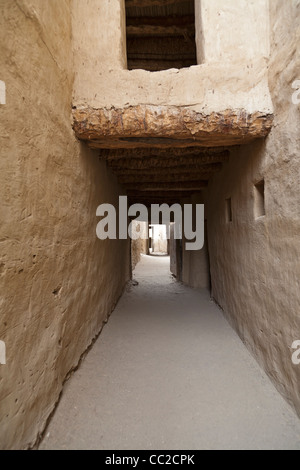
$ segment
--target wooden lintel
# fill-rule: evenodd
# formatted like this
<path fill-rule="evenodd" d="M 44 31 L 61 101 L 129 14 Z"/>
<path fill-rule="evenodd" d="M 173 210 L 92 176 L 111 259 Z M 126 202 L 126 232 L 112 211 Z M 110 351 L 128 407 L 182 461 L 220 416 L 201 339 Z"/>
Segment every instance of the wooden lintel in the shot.
<path fill-rule="evenodd" d="M 142 105 L 119 109 L 113 108 L 109 109 L 103 108 L 96 109 L 90 107 L 73 109 L 73 127 L 76 135 L 79 139 L 88 141 L 93 148 L 182 147 L 194 146 L 198 145 L 211 147 L 235 145 L 247 143 L 259 138 L 266 137 L 272 128 L 273 115 L 260 112 L 248 113 L 244 110 L 227 109 L 222 112 L 213 112 L 206 114 L 195 111 L 187 107 Z"/>

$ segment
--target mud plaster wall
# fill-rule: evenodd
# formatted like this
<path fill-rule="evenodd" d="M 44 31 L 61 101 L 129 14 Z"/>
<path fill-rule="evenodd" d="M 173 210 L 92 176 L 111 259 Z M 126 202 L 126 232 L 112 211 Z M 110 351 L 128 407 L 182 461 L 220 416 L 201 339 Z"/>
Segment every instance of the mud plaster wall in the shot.
<path fill-rule="evenodd" d="M 243 61 L 269 56 L 269 31 L 268 12 L 269 0 L 234 0 L 225 2 L 222 0 L 196 0 L 196 17 L 199 23 L 197 30 L 199 31 L 198 43 L 203 43 L 202 49 L 204 57 L 200 58 L 199 62 L 235 62 L 237 59 Z M 201 49 L 198 44 L 198 49 Z"/>
<path fill-rule="evenodd" d="M 299 289 L 300 267 L 299 261 L 300 253 L 300 194 L 299 190 L 300 172 L 299 147 L 300 143 L 300 105 L 292 104 L 292 82 L 299 78 L 300 62 L 300 0 L 271 0 L 270 5 L 271 53 L 269 72 L 269 85 L 275 110 L 275 120 L 272 132 L 265 142 L 253 144 L 235 151 L 221 173 L 215 175 L 207 194 L 209 249 L 211 263 L 212 291 L 214 297 L 242 338 L 272 379 L 278 389 L 295 408 L 300 416 L 300 366 L 293 365 L 291 359 L 291 343 L 300 337 L 300 304 Z M 254 209 L 254 185 L 263 177 L 265 181 L 265 216 L 255 220 Z M 225 199 L 231 197 L 233 222 L 225 222 Z"/>
<path fill-rule="evenodd" d="M 149 242 L 146 238 L 148 229 L 148 223 L 146 222 L 140 222 L 132 221 L 133 226 L 135 231 L 140 231 L 141 233 L 141 237 L 143 238 L 139 238 L 136 240 L 132 240 L 131 243 L 131 257 L 132 269 L 133 271 L 136 265 L 137 265 L 141 258 L 141 254 L 148 254 Z"/>
<path fill-rule="evenodd" d="M 0 449 L 23 448 L 33 443 L 44 425 L 57 400 L 67 373 L 77 364 L 80 357 L 100 329 L 103 321 L 113 308 L 129 275 L 129 246 L 128 242 L 108 241 L 102 242 L 96 238 L 96 207 L 103 202 L 118 203 L 118 196 L 121 191 L 114 178 L 93 152 L 74 139 L 70 120 L 73 78 L 72 51 L 71 4 L 70 0 L 0 0 L 0 79 L 6 82 L 6 105 L 0 105 L 1 150 L 0 171 L 1 212 L 0 243 L 1 254 L 0 269 L 1 314 L 0 319 L 0 339 L 5 341 L 7 350 L 7 365 L 0 365 Z"/>
<path fill-rule="evenodd" d="M 195 18 L 196 28 L 200 31 L 203 23 L 204 35 L 196 40 L 205 57 L 205 63 L 187 68 L 152 72 L 141 70 L 127 70 L 126 55 L 125 0 L 74 0 L 73 17 L 76 73 L 75 78 L 73 103 L 79 108 L 88 106 L 96 108 L 123 108 L 140 105 L 167 106 L 184 106 L 206 113 L 223 111 L 227 109 L 244 109 L 251 113 L 259 110 L 267 113 L 272 112 L 272 106 L 268 92 L 266 58 L 268 54 L 268 32 L 266 28 L 267 19 L 264 15 L 268 0 L 236 0 L 224 3 L 219 0 L 209 0 L 200 8 L 200 0 L 196 0 Z M 241 21 L 243 25 L 241 34 L 231 34 L 238 30 L 237 26 Z M 218 48 L 216 52 L 216 27 L 218 31 Z"/>
<path fill-rule="evenodd" d="M 169 242 L 170 262 L 170 271 L 176 278 L 177 276 L 177 264 L 176 247 L 176 243 L 177 243 L 174 237 L 175 229 L 174 223 L 170 223 L 170 238 Z"/>
<path fill-rule="evenodd" d="M 152 253 L 163 253 L 167 254 L 168 252 L 167 226 L 166 225 L 162 225 L 154 224 L 156 225 L 152 225 Z"/>
<path fill-rule="evenodd" d="M 192 287 L 203 289 L 209 289 L 210 287 L 209 261 L 208 254 L 207 236 L 206 227 L 206 220 L 203 227 L 204 233 L 204 244 L 201 250 L 185 250 L 185 244 L 189 240 L 183 239 L 182 248 L 182 281 Z M 187 203 L 191 203 L 195 208 L 196 204 L 204 204 L 203 195 L 194 195 Z M 193 230 L 195 230 L 195 209 L 194 210 Z"/>

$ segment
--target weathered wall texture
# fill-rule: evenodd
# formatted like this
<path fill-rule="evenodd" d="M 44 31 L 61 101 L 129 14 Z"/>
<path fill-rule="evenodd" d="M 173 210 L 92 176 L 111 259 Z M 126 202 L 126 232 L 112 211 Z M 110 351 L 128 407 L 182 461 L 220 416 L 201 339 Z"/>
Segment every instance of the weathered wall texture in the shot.
<path fill-rule="evenodd" d="M 203 50 L 202 61 L 209 63 L 234 63 L 238 59 L 240 66 L 243 61 L 255 60 L 260 57 L 269 58 L 269 26 L 268 15 L 269 1 L 263 0 L 234 0 L 225 2 L 222 0 L 196 0 L 197 18 L 199 25 L 197 29 L 201 32 L 198 38 L 199 48 Z"/>
<path fill-rule="evenodd" d="M 208 242 L 207 238 L 206 219 L 203 226 L 204 233 L 204 244 L 201 250 L 185 250 L 185 245 L 186 241 L 185 237 L 182 244 L 182 267 L 181 280 L 192 287 L 202 289 L 210 289 L 209 257 L 208 254 Z M 203 204 L 204 202 L 202 193 L 191 197 L 190 201 L 184 201 L 187 203 L 193 204 L 194 208 L 198 204 Z M 193 230 L 195 230 L 195 212 L 194 210 Z"/>
<path fill-rule="evenodd" d="M 0 105 L 1 148 L 0 171 L 1 212 L 0 243 L 1 251 L 0 274 L 1 309 L 0 326 L 0 340 L 5 341 L 7 350 L 7 365 L 0 365 L 0 448 L 22 448 L 32 444 L 43 427 L 58 398 L 66 375 L 78 362 L 81 355 L 101 328 L 102 322 L 111 311 L 118 298 L 129 275 L 129 246 L 127 242 L 109 241 L 102 242 L 96 238 L 96 207 L 103 202 L 117 203 L 120 190 L 116 180 L 98 159 L 96 154 L 77 142 L 71 128 L 71 111 L 73 76 L 72 55 L 71 1 L 67 0 L 0 0 L 0 79 L 5 81 L 7 90 L 7 105 Z"/>
<path fill-rule="evenodd" d="M 223 171 L 214 176 L 207 193 L 209 247 L 211 266 L 213 296 L 224 310 L 226 315 L 272 379 L 280 391 L 300 414 L 300 366 L 291 364 L 292 342 L 300 338 L 300 300 L 299 295 L 300 259 L 300 194 L 299 190 L 300 172 L 299 149 L 300 105 L 292 104 L 292 84 L 295 79 L 300 79 L 300 0 L 272 0 L 270 4 L 271 22 L 271 57 L 269 71 L 269 84 L 275 110 L 274 128 L 265 143 L 252 144 L 232 152 L 229 163 L 224 165 Z M 254 212 L 254 184 L 265 178 L 265 216 L 256 219 Z M 232 222 L 226 222 L 225 198 L 232 198 Z"/>
<path fill-rule="evenodd" d="M 166 225 L 158 225 L 154 224 L 156 225 L 152 225 L 152 253 L 163 253 L 167 254 L 168 252 L 167 228 Z"/>
<path fill-rule="evenodd" d="M 148 223 L 146 222 L 142 222 L 132 221 L 133 226 L 135 231 L 140 231 L 142 235 L 140 236 L 143 238 L 139 238 L 136 240 L 132 239 L 131 244 L 131 261 L 132 271 L 141 259 L 141 254 L 148 254 L 149 246 L 149 240 L 147 239 L 146 238 L 148 230 Z"/>
<path fill-rule="evenodd" d="M 170 272 L 176 277 L 179 275 L 178 270 L 177 263 L 178 265 L 177 256 L 177 251 L 176 246 L 178 242 L 178 241 L 175 240 L 174 236 L 175 228 L 174 223 L 170 223 L 170 235 L 169 244 L 170 264 Z"/>
<path fill-rule="evenodd" d="M 90 0 L 86 2 L 74 0 L 74 42 L 77 53 L 75 57 L 76 71 L 73 102 L 79 109 L 88 106 L 92 108 L 126 108 L 140 105 L 163 106 L 185 106 L 192 110 L 208 114 L 212 112 L 222 112 L 227 109 L 243 109 L 250 113 L 258 111 L 268 114 L 272 112 L 272 108 L 267 83 L 268 32 L 266 28 L 267 20 L 265 13 L 268 0 L 252 0 L 249 5 L 247 0 L 236 0 L 224 3 L 218 0 L 215 13 L 218 17 L 218 48 L 214 56 L 216 40 L 216 19 L 209 4 L 216 2 L 206 1 L 201 9 L 197 3 L 196 11 L 196 29 L 201 29 L 201 21 L 205 29 L 205 40 L 199 39 L 204 49 L 205 63 L 187 68 L 167 70 L 153 73 L 143 70 L 126 70 L 125 31 L 125 17 L 124 0 Z M 232 34 L 232 30 L 236 31 L 240 21 L 248 26 L 241 29 L 241 34 Z"/>

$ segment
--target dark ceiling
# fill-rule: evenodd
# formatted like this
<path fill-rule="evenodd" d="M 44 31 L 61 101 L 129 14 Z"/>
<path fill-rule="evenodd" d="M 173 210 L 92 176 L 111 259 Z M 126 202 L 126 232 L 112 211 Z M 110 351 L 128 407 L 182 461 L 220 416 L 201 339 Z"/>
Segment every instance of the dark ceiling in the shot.
<path fill-rule="evenodd" d="M 195 29 L 194 0 L 179 1 L 173 0 L 159 1 L 143 0 L 126 0 L 127 57 L 129 70 L 136 69 L 144 69 L 150 71 L 159 71 L 172 68 L 182 68 L 197 64 L 196 54 Z"/>

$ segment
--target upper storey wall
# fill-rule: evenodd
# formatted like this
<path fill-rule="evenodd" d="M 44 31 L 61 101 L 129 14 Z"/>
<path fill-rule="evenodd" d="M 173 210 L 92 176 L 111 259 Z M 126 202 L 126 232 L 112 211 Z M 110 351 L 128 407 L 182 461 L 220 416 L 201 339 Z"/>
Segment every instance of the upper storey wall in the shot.
<path fill-rule="evenodd" d="M 143 70 L 126 70 L 126 41 L 125 0 L 73 0 L 73 37 L 75 53 L 75 79 L 73 103 L 78 108 L 90 107 L 97 108 L 120 108 L 142 105 L 189 107 L 196 111 L 207 113 L 218 112 L 228 109 L 243 109 L 250 113 L 256 112 L 271 113 L 272 108 L 267 81 L 267 65 L 269 52 L 268 9 L 268 0 L 236 0 L 225 4 L 220 0 L 195 0 L 196 36 L 199 65 L 181 69 L 171 69 L 159 72 L 150 72 Z"/>
<path fill-rule="evenodd" d="M 263 58 L 268 58 L 270 53 L 269 28 L 269 0 L 236 0 L 224 2 L 224 0 L 195 0 L 197 38 L 198 62 L 212 63 L 217 62 L 243 63 Z"/>

